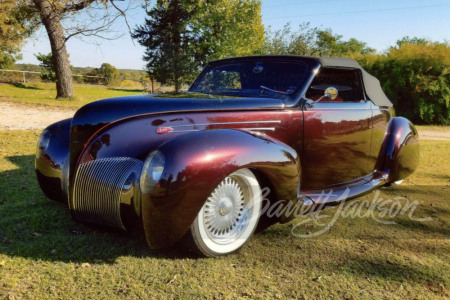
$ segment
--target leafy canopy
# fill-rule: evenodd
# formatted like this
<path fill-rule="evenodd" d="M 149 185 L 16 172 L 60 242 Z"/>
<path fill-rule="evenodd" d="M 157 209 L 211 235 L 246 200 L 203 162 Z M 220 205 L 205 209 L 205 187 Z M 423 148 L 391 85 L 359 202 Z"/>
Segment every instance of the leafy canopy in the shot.
<path fill-rule="evenodd" d="M 359 54 L 375 53 L 375 49 L 368 47 L 366 43 L 353 38 L 349 39 L 348 41 L 344 40 L 342 35 L 334 34 L 331 29 L 320 29 L 316 27 L 311 27 L 309 23 L 300 24 L 297 30 L 293 30 L 288 22 L 282 29 L 273 31 L 269 28 L 266 33 L 265 43 L 261 49 L 261 54 L 283 55 L 302 55 L 317 56 L 340 57 L 353 57 Z"/>
<path fill-rule="evenodd" d="M 145 24 L 137 27 L 132 35 L 146 48 L 144 58 L 147 63 L 147 71 L 163 84 L 173 84 L 177 93 L 183 84 L 191 82 L 200 69 L 207 61 L 231 56 L 250 55 L 262 46 L 264 39 L 264 30 L 261 21 L 261 2 L 256 0 L 168 0 L 164 1 L 158 1 L 157 5 L 149 11 Z"/>
<path fill-rule="evenodd" d="M 23 43 L 23 39 L 29 35 L 33 28 L 30 23 L 33 19 L 34 15 L 33 12 L 28 4 L 25 0 L 1 0 L 0 3 L 0 68 L 6 68 L 11 67 L 20 56 L 19 52 Z"/>

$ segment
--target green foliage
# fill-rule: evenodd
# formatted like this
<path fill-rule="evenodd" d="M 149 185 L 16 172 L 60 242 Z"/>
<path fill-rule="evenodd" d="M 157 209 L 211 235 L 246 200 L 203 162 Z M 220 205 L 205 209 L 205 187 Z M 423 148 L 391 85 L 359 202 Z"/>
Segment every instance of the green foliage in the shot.
<path fill-rule="evenodd" d="M 83 77 L 85 83 L 96 84 L 110 85 L 117 82 L 118 78 L 119 78 L 120 74 L 119 70 L 110 64 L 108 63 L 103 63 L 100 68 L 96 68 L 85 74 L 86 76 Z"/>
<path fill-rule="evenodd" d="M 262 46 L 264 38 L 260 12 L 261 8 L 261 1 L 253 0 L 168 0 L 158 2 L 156 6 L 148 12 L 148 17 L 145 24 L 136 28 L 133 35 L 146 49 L 144 59 L 147 63 L 147 69 L 149 73 L 155 76 L 156 80 L 164 84 L 173 84 L 178 92 L 183 84 L 190 83 L 203 65 L 209 60 L 232 56 L 252 54 Z"/>
<path fill-rule="evenodd" d="M 43 54 L 39 53 L 34 55 L 40 63 L 41 71 L 40 78 L 45 82 L 56 82 L 56 77 L 55 70 L 53 62 L 53 58 L 52 53 L 47 54 Z"/>
<path fill-rule="evenodd" d="M 105 85 L 109 85 L 116 81 L 120 75 L 119 70 L 110 64 L 108 63 L 103 63 L 100 68 L 99 71 L 99 72 L 103 78 L 103 84 Z"/>
<path fill-rule="evenodd" d="M 399 48 L 400 47 L 405 44 L 412 44 L 425 45 L 429 42 L 427 40 L 423 38 L 413 37 L 406 36 L 396 42 L 396 44 Z"/>
<path fill-rule="evenodd" d="M 431 42 L 416 38 L 411 39 L 407 37 L 398 41 L 396 47 L 391 47 L 386 54 L 374 56 L 362 56 L 357 59 L 367 71 L 379 78 L 385 92 L 394 104 L 398 114 L 406 117 L 415 123 L 426 124 L 450 124 L 450 46 L 446 43 Z"/>
<path fill-rule="evenodd" d="M 261 17 L 261 1 L 257 0 L 212 0 L 204 2 L 207 4 L 190 20 L 200 28 L 204 37 L 203 45 L 208 51 L 208 55 L 207 60 L 213 60 L 239 56 L 246 56 L 255 54 L 262 46 L 265 40 L 264 33 L 264 28 Z"/>
<path fill-rule="evenodd" d="M 194 51 L 194 45 L 202 45 L 201 37 L 196 33 L 200 30 L 196 28 L 190 28 L 188 23 L 191 15 L 195 9 L 194 1 L 189 1 L 173 0 L 166 3 L 159 3 L 152 9 L 148 13 L 148 18 L 144 26 L 138 26 L 133 35 L 138 40 L 140 44 L 146 47 L 144 60 L 148 62 L 147 67 L 148 72 L 154 74 L 158 81 L 164 84 L 174 84 L 177 91 L 181 89 L 182 84 L 187 80 L 188 75 L 194 73 L 197 68 L 196 58 L 201 59 L 205 56 L 204 49 L 197 49 L 198 51 Z"/>
<path fill-rule="evenodd" d="M 5 52 L 0 52 L 0 69 L 6 69 L 11 68 L 14 64 L 17 58 L 18 58 L 17 55 L 15 55 Z"/>
<path fill-rule="evenodd" d="M 280 30 L 272 31 L 269 29 L 266 33 L 266 40 L 261 50 L 261 54 L 278 54 L 301 55 L 323 56 L 334 57 L 354 57 L 355 55 L 362 54 L 374 53 L 375 49 L 369 48 L 366 43 L 356 40 L 354 37 L 347 41 L 343 40 L 343 36 L 335 34 L 329 29 L 322 30 L 316 27 L 311 27 L 309 23 L 300 24 L 296 31 L 292 29 L 289 23 Z"/>
<path fill-rule="evenodd" d="M 375 53 L 375 49 L 369 48 L 365 42 L 361 42 L 354 38 L 349 39 L 348 41 L 344 41 L 342 35 L 333 34 L 332 29 L 328 29 L 324 30 L 318 30 L 316 34 L 316 39 L 314 45 L 312 46 L 314 55 L 320 56 L 339 57 L 352 57 L 358 54 L 371 54 Z"/>
<path fill-rule="evenodd" d="M 260 54 L 281 55 L 313 55 L 312 47 L 317 32 L 317 28 L 311 28 L 309 23 L 300 24 L 297 31 L 292 30 L 291 26 L 288 22 L 282 29 L 273 31 L 269 27 L 265 34 L 266 34 L 265 41 L 260 51 Z"/>
<path fill-rule="evenodd" d="M 33 28 L 31 27 L 29 22 L 32 18 L 33 14 L 27 2 L 23 0 L 15 1 L 17 0 L 2 0 L 0 3 L 0 68 L 8 68 L 12 66 L 16 60 L 20 58 L 19 52 L 24 38 L 30 33 Z"/>

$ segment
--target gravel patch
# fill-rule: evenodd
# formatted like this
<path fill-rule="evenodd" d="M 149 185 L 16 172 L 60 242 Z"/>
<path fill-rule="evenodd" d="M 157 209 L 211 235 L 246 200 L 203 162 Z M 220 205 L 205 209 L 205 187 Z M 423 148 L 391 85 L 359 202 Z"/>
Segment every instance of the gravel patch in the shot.
<path fill-rule="evenodd" d="M 62 108 L 56 108 L 41 106 L 31 106 L 8 102 L 0 102 L 0 130 L 41 130 L 45 128 L 49 125 L 58 121 L 72 117 L 76 111 L 76 109 Z"/>

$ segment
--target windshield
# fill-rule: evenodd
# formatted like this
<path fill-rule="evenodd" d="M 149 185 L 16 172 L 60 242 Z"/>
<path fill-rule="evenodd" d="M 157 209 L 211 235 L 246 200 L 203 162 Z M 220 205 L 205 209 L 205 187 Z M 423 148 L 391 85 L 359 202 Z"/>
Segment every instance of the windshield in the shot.
<path fill-rule="evenodd" d="M 289 95 L 295 93 L 304 83 L 308 69 L 307 65 L 300 62 L 255 61 L 244 61 L 242 62 L 235 62 L 213 66 L 208 66 L 200 75 L 189 90 L 190 92 L 241 97 L 259 97 L 284 98 Z"/>

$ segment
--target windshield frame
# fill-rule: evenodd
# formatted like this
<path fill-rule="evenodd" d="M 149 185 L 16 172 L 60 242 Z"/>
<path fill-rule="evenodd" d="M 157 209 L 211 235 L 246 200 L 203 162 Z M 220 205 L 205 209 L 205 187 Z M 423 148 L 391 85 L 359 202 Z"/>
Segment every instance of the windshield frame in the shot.
<path fill-rule="evenodd" d="M 222 66 L 242 63 L 255 62 L 253 63 L 264 62 L 302 64 L 305 66 L 305 74 L 303 79 L 294 93 L 290 94 L 277 95 L 273 94 L 271 96 L 261 97 L 262 98 L 269 98 L 280 99 L 284 101 L 286 105 L 290 107 L 299 106 L 301 99 L 309 85 L 314 74 L 314 70 L 320 65 L 316 59 L 311 57 L 283 56 L 251 56 L 247 57 L 232 58 L 215 61 L 208 63 L 189 88 L 188 92 L 202 93 L 206 95 L 207 93 L 194 89 L 205 75 L 214 68 Z M 214 94 L 214 96 L 219 96 L 228 97 L 231 95 Z M 247 96 L 239 94 L 238 98 L 246 98 Z M 248 96 L 249 98 L 254 98 L 254 96 Z"/>

